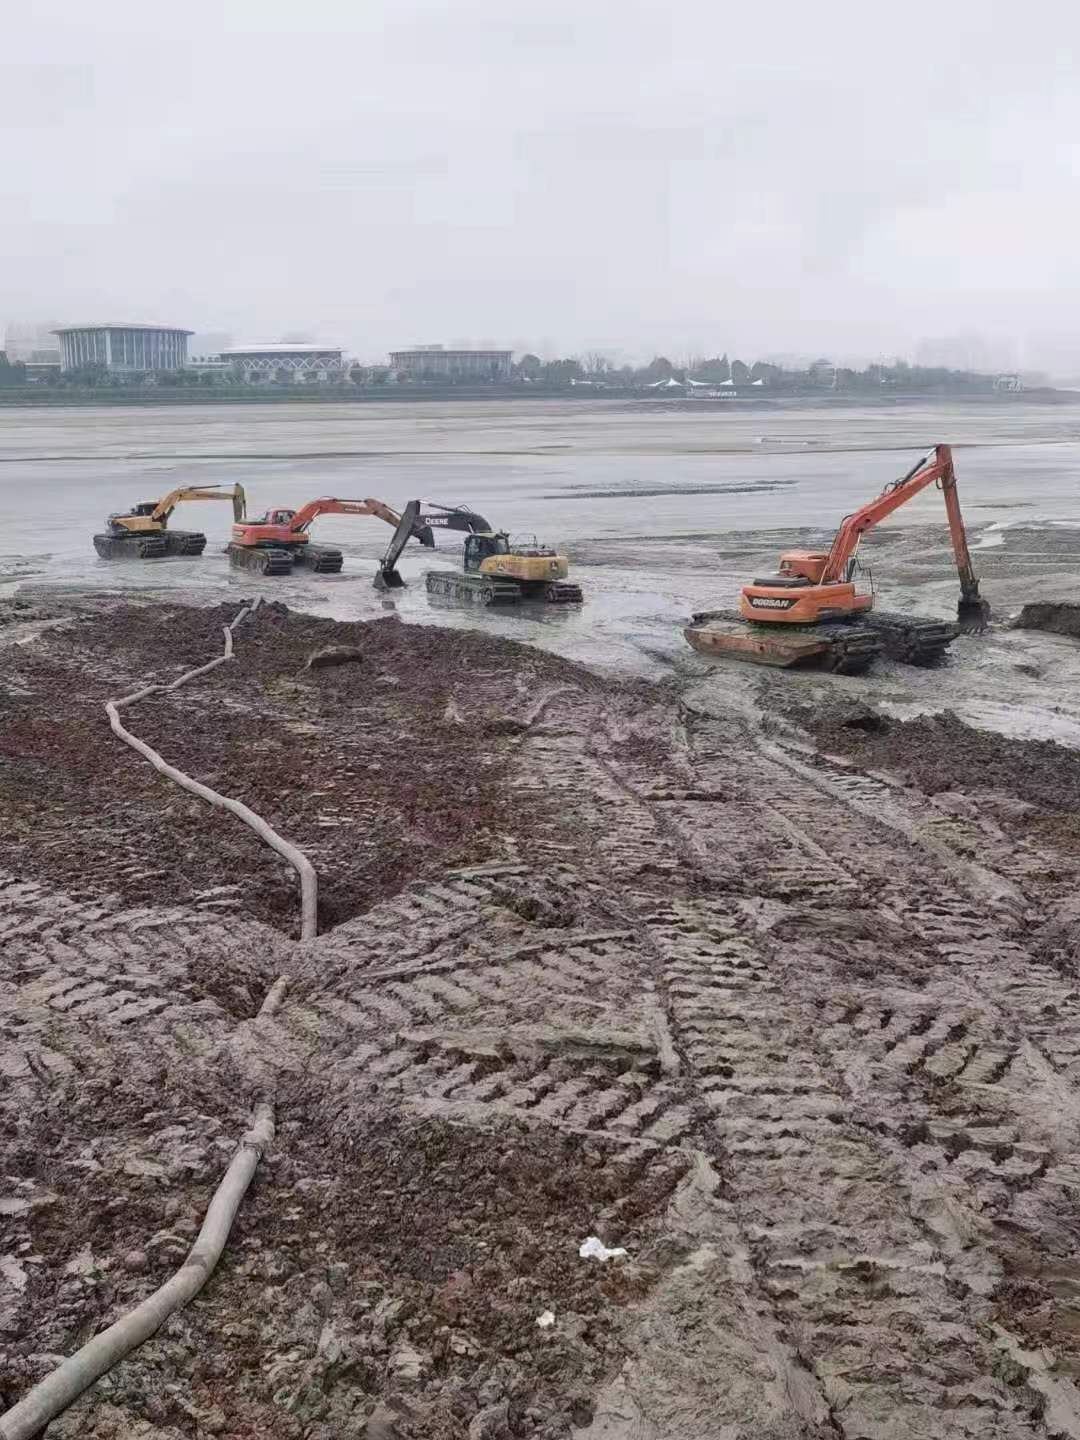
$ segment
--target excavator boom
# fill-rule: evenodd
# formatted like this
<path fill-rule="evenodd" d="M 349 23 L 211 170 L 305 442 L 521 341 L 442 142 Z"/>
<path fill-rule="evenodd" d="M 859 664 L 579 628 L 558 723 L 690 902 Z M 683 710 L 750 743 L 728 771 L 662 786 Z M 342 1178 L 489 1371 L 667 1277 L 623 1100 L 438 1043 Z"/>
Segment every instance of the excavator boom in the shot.
<path fill-rule="evenodd" d="M 950 446 L 938 445 L 932 455 L 921 460 L 899 479 L 888 484 L 879 495 L 843 520 L 834 539 L 821 579 L 822 584 L 841 583 L 850 578 L 852 562 L 863 534 L 881 522 L 933 482 L 944 481 L 947 475 L 954 489 L 955 485 Z"/>
<path fill-rule="evenodd" d="M 227 489 L 214 485 L 198 487 L 178 487 L 158 501 L 151 514 L 151 518 L 155 521 L 167 522 L 177 505 L 186 501 L 201 500 L 232 501 L 235 521 L 243 519 L 246 508 L 246 497 L 242 486 L 238 484 Z"/>
<path fill-rule="evenodd" d="M 415 537 L 425 548 L 433 548 L 435 543 L 432 529 L 438 528 L 462 531 L 468 533 L 484 533 L 490 530 L 487 520 L 465 507 L 444 507 L 412 499 L 404 508 L 393 537 L 380 563 L 374 582 L 375 588 L 381 590 L 400 588 L 405 584 L 395 566 L 409 539 Z"/>
<path fill-rule="evenodd" d="M 336 547 L 312 543 L 307 532 L 315 519 L 328 513 L 378 517 L 398 531 L 404 527 L 404 540 L 413 534 L 424 543 L 431 544 L 430 532 L 408 520 L 386 503 L 373 498 L 351 499 L 319 497 L 295 511 L 290 508 L 275 508 L 260 517 L 234 524 L 228 552 L 232 566 L 267 575 L 290 574 L 295 565 L 305 565 L 319 573 L 339 573 L 343 564 L 342 552 Z"/>
<path fill-rule="evenodd" d="M 295 534 L 303 534 L 315 519 L 324 514 L 345 514 L 378 517 L 393 525 L 397 525 L 400 516 L 383 502 L 374 499 L 352 500 L 333 497 L 321 497 L 309 502 L 293 514 L 288 527 Z"/>
<path fill-rule="evenodd" d="M 882 493 L 842 522 L 831 547 L 821 580 L 822 584 L 836 584 L 851 580 L 855 555 L 862 535 L 932 484 L 937 483 L 943 493 L 953 551 L 961 587 L 961 596 L 958 605 L 958 620 L 963 630 L 985 629 L 990 617 L 989 605 L 980 598 L 978 581 L 973 569 L 960 507 L 951 447 L 940 444 L 902 477 L 886 486 Z"/>

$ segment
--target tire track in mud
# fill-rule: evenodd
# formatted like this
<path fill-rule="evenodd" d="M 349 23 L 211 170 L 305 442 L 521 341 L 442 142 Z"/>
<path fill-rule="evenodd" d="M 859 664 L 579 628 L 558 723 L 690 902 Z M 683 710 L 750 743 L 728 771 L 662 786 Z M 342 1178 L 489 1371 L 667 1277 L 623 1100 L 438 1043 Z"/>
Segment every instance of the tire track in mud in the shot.
<path fill-rule="evenodd" d="M 252 1014 L 284 943 L 276 932 L 256 922 L 222 919 L 209 896 L 207 908 L 113 908 L 104 900 L 82 901 L 0 873 L 0 936 L 5 962 L 0 988 L 0 1074 L 14 1087 L 38 1087 L 107 1073 L 124 1064 L 132 1040 L 164 1062 L 170 1057 L 183 1065 L 183 1033 L 191 1045 L 198 1034 L 204 1043 L 221 1039 L 242 1015 Z M 223 961 L 228 965 L 228 982 L 222 978 Z"/>
<path fill-rule="evenodd" d="M 715 1232 L 733 1260 L 742 1244 L 757 1295 L 766 1298 L 778 1375 L 808 1366 L 825 1409 L 795 1405 L 789 1422 L 813 1434 L 821 1424 L 848 1436 L 1080 1434 L 1070 1380 L 1007 1385 L 999 1378 L 1017 1351 L 1006 1331 L 991 1332 L 992 1296 L 1002 1277 L 1000 1219 L 1012 1197 L 1073 1176 L 1075 1158 L 1063 1156 L 1059 1174 L 1046 1147 L 1020 1139 L 1026 1131 L 1015 1097 L 1000 1085 L 1028 1041 L 1022 1027 L 1030 1014 L 1075 1011 L 1070 988 L 1025 953 L 1013 882 L 1025 876 L 1017 866 L 999 889 L 982 868 L 963 874 L 965 894 L 943 873 L 937 840 L 872 780 L 846 776 L 842 786 L 811 784 L 728 725 L 696 756 L 692 792 L 638 800 L 645 815 L 621 831 L 652 838 L 663 851 L 662 870 L 712 881 L 723 900 L 669 899 L 645 921 L 657 953 L 670 1028 L 697 1096 L 709 1107 L 717 1149 L 711 1153 L 734 1208 Z M 851 980 L 841 962 L 852 959 L 891 977 L 894 1006 L 847 1004 L 823 1027 L 823 1009 Z M 584 798 L 583 778 L 591 772 L 609 781 L 593 787 L 607 811 L 620 788 L 630 809 L 632 786 L 620 787 L 613 762 L 593 756 L 563 759 L 564 789 Z M 595 1434 L 626 1433 L 627 1376 L 615 1381 L 611 1412 Z M 808 910 L 816 920 L 811 941 L 785 942 L 783 921 Z M 830 944 L 830 915 L 840 918 L 854 905 L 864 914 L 853 935 Z M 656 1390 L 655 1366 L 646 1354 L 630 1388 Z M 891 1115 L 874 1102 L 883 1071 L 892 1070 Z M 874 937 L 877 927 L 906 953 L 901 966 Z M 953 1091 L 971 1094 L 970 1114 L 955 1105 Z M 1040 1419 L 1048 1408 L 1056 1414 L 1050 1431 Z M 634 874 L 657 874 L 646 860 Z M 1078 1034 L 1072 1014 L 1063 1029 Z"/>
<path fill-rule="evenodd" d="M 679 1142 L 699 1121 L 689 1108 L 648 970 L 650 959 L 634 932 L 618 925 L 598 929 L 595 907 L 575 871 L 538 875 L 521 866 L 413 888 L 397 900 L 298 950 L 300 973 L 281 1018 L 283 1055 L 291 1051 L 298 1069 L 310 1037 L 358 1082 L 399 1098 L 421 1113 L 471 1121 L 502 1116 L 651 1149 Z"/>
<path fill-rule="evenodd" d="M 0 889 L 0 930 L 15 966 L 0 990 L 0 1019 L 44 1056 L 23 1078 L 38 1085 L 58 1073 L 42 1047 L 82 1065 L 82 1031 L 144 1029 L 155 1044 L 231 1054 L 245 1078 L 292 1073 L 335 1097 L 331 1126 L 347 1134 L 373 1098 L 475 1127 L 506 1119 L 616 1143 L 631 1194 L 663 1157 L 684 1155 L 691 1169 L 668 1209 L 670 1247 L 658 1285 L 629 1314 L 625 1360 L 581 1435 L 606 1440 L 751 1434 L 766 1440 L 1080 1436 L 1070 1372 L 1050 1373 L 1027 1332 L 1009 1334 L 996 1298 L 1014 1269 L 1075 1251 L 1074 1198 L 1080 1185 L 1080 1109 L 1073 1080 L 1080 1051 L 1080 1003 L 1067 979 L 1031 957 L 1020 869 L 996 886 L 996 854 L 973 871 L 927 828 L 936 812 L 915 813 L 872 778 L 823 771 L 811 778 L 736 722 L 691 722 L 668 772 L 636 759 L 598 701 L 557 699 L 519 745 L 516 795 L 556 801 L 563 822 L 540 829 L 528 862 L 481 866 L 417 885 L 306 946 L 289 947 L 292 994 L 277 1018 L 254 1028 L 241 1001 L 209 994 L 203 963 L 228 947 L 238 959 L 266 945 L 266 927 L 223 920 L 212 909 L 105 913 L 105 908 L 14 885 Z M 618 1226 L 618 1207 L 597 1220 Z"/>

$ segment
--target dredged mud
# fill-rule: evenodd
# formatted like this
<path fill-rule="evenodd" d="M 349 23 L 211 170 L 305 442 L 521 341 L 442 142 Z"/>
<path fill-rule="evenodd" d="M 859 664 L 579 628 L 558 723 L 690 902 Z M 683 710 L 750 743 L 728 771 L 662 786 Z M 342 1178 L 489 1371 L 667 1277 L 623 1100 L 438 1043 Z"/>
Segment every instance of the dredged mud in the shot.
<path fill-rule="evenodd" d="M 188 872 L 163 896 L 121 872 L 62 885 L 61 793 L 50 790 L 53 847 L 5 853 L 0 990 L 0 1390 L 8 1400 L 169 1273 L 182 1255 L 256 1093 L 276 1095 L 279 1136 L 246 1202 L 221 1270 L 197 1300 L 49 1431 L 67 1437 L 333 1436 L 748 1440 L 1080 1436 L 1076 1190 L 1080 1182 L 1080 1008 L 1074 935 L 1077 859 L 1022 826 L 1044 791 L 1011 792 L 1004 755 L 988 788 L 907 783 L 873 756 L 817 751 L 791 728 L 765 730 L 719 696 L 613 685 L 527 649 L 471 635 L 452 665 L 399 623 L 339 629 L 272 611 L 238 630 L 235 664 L 130 711 L 131 727 L 189 769 L 211 750 L 210 773 L 292 833 L 305 822 L 288 725 L 304 720 L 305 785 L 329 769 L 344 813 L 370 803 L 421 825 L 356 755 L 403 767 L 424 747 L 471 767 L 478 794 L 449 793 L 464 840 L 451 863 L 435 830 L 410 865 L 312 942 L 292 943 L 285 899 L 271 905 L 244 864 L 223 896 Z M 7 716 L 38 703 L 53 677 L 58 729 L 82 724 L 91 745 L 101 698 L 217 654 L 223 612 L 173 616 L 176 651 L 165 651 L 153 612 L 45 632 L 20 655 Z M 175 854 L 173 796 L 156 778 L 142 794 L 134 763 L 116 802 L 146 857 Z M 328 885 L 357 858 L 361 827 L 350 819 L 316 862 Z M 184 842 L 219 873 L 226 866 L 213 817 L 191 809 Z M 364 663 L 305 672 L 306 655 L 329 642 L 355 644 Z M 416 690 L 418 726 L 377 696 L 380 673 Z M 254 1019 L 260 994 L 282 972 L 291 989 L 274 1019 Z M 67 787 L 74 825 L 86 826 L 90 761 Z M 605 1263 L 577 1256 L 590 1232 L 630 1255 Z M 107 733 L 100 755 L 114 778 L 127 759 Z M 262 765 L 246 768 L 245 751 L 265 735 Z M 946 725 L 940 764 L 958 740 Z"/>
<path fill-rule="evenodd" d="M 1043 601 L 1025 604 L 1016 622 L 1017 628 L 1043 631 L 1080 639 L 1080 603 Z"/>
<path fill-rule="evenodd" d="M 305 850 L 325 875 L 320 919 L 324 928 L 358 913 L 418 876 L 504 850 L 517 820 L 506 789 L 507 742 L 532 706 L 568 675 L 587 686 L 587 672 L 535 650 L 462 632 L 404 627 L 394 618 L 367 624 L 319 620 L 270 603 L 245 631 L 244 664 L 227 666 L 169 696 L 150 696 L 139 708 L 139 734 L 175 764 L 226 794 L 238 795 Z M 80 894 L 116 892 L 131 903 L 189 901 L 213 890 L 222 905 L 241 891 L 243 912 L 290 928 L 296 924 L 295 894 L 289 871 L 246 830 L 160 779 L 141 759 L 120 747 L 102 721 L 104 702 L 154 681 L 164 683 L 220 652 L 222 629 L 242 608 L 238 603 L 205 608 L 116 605 L 103 614 L 80 615 L 8 656 L 1 692 L 0 787 L 6 810 L 0 864 L 20 863 Z M 335 646 L 353 653 L 348 663 L 307 668 L 310 657 Z"/>
<path fill-rule="evenodd" d="M 976 816 L 983 810 L 1017 840 L 1028 838 L 1052 849 L 1080 855 L 1080 752 L 1052 741 L 1018 739 L 974 728 L 948 712 L 901 722 L 861 705 L 815 722 L 818 744 L 826 751 L 851 757 L 861 769 L 892 774 L 903 784 L 944 800 L 958 815 Z"/>

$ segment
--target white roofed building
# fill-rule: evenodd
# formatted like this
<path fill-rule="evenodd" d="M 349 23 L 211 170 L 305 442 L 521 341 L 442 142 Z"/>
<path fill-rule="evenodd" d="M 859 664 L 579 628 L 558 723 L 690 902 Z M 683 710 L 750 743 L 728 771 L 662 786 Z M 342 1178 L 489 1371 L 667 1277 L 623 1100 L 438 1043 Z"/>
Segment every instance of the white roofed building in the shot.
<path fill-rule="evenodd" d="M 104 323 L 87 325 L 57 327 L 54 333 L 59 337 L 62 367 L 65 371 L 89 368 L 103 368 L 110 371 L 135 373 L 173 371 L 184 368 L 187 356 L 187 338 L 192 332 L 185 329 L 138 323 Z"/>
<path fill-rule="evenodd" d="M 239 373 L 246 383 L 320 383 L 335 382 L 344 378 L 343 350 L 339 347 L 317 344 L 281 342 L 228 347 L 220 351 L 220 360 Z"/>

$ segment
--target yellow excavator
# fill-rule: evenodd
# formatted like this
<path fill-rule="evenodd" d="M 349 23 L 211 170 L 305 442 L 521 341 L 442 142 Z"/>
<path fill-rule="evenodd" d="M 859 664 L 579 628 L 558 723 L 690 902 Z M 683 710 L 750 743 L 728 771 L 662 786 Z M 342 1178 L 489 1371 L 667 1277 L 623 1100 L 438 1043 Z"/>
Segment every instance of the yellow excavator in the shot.
<path fill-rule="evenodd" d="M 397 588 L 404 584 L 395 567 L 406 542 L 413 537 L 429 549 L 435 546 L 434 529 L 446 529 L 465 533 L 462 569 L 427 571 L 425 578 L 427 594 L 440 600 L 488 606 L 534 601 L 550 604 L 580 604 L 584 598 L 580 585 L 568 579 L 568 558 L 534 538 L 512 540 L 506 531 L 494 531 L 487 520 L 466 506 L 449 507 L 414 500 L 407 503 L 394 536 L 380 564 L 374 583 L 378 590 Z"/>
<path fill-rule="evenodd" d="M 247 513 L 244 488 L 237 484 L 227 488 L 215 485 L 177 488 L 159 500 L 137 503 L 130 511 L 109 514 L 106 531 L 94 535 L 93 542 L 97 554 L 104 559 L 138 558 L 143 559 L 202 555 L 206 545 L 206 536 L 201 532 L 169 530 L 169 520 L 178 503 L 198 500 L 232 501 L 235 521 L 242 521 Z"/>

